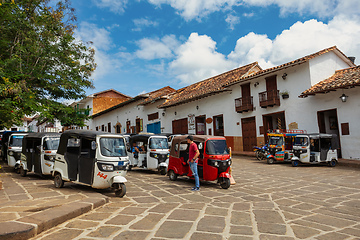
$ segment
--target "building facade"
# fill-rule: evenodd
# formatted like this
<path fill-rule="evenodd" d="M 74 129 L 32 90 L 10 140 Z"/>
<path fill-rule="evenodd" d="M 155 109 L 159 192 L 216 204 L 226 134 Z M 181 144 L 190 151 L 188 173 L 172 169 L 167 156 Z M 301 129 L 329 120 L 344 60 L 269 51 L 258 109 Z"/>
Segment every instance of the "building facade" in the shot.
<path fill-rule="evenodd" d="M 313 87 L 326 83 L 328 79 L 339 79 L 338 75 L 344 76 L 348 69 L 353 69 L 346 76 L 354 81 L 359 79 L 359 68 L 335 46 L 272 68 L 262 70 L 256 62 L 202 81 L 172 92 L 168 92 L 160 97 L 152 98 L 148 95 L 138 96 L 107 110 L 97 113 L 92 120 L 97 129 L 102 131 L 110 129 L 105 126 L 110 126 L 111 132 L 126 133 L 136 133 L 142 131 L 172 133 L 221 135 L 226 137 L 228 144 L 235 152 L 252 151 L 253 146 L 265 144 L 267 137 L 266 133 L 275 129 L 295 129 L 304 130 L 310 133 L 314 132 L 333 133 L 337 135 L 341 146 L 340 153 L 343 158 L 354 159 L 360 159 L 359 140 L 360 126 L 357 122 L 360 112 L 358 83 L 352 83 L 341 87 L 315 92 Z M 349 99 L 345 102 L 341 101 L 339 93 L 344 93 Z M 115 131 L 117 125 L 122 131 Z"/>

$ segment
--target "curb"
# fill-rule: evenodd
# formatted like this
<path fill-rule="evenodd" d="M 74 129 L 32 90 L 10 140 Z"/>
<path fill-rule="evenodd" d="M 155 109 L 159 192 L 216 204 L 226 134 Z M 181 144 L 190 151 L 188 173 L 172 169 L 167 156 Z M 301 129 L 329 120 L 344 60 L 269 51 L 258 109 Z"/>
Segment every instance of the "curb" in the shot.
<path fill-rule="evenodd" d="M 5 240 L 11 239 L 12 240 L 21 240 L 28 239 L 35 236 L 40 233 L 67 221 L 71 219 L 79 216 L 94 209 L 103 205 L 109 202 L 109 198 L 102 195 L 98 197 L 93 197 L 86 199 L 81 200 L 71 203 L 49 209 L 24 217 L 19 219 L 15 221 L 4 222 L 0 223 L 0 239 Z"/>

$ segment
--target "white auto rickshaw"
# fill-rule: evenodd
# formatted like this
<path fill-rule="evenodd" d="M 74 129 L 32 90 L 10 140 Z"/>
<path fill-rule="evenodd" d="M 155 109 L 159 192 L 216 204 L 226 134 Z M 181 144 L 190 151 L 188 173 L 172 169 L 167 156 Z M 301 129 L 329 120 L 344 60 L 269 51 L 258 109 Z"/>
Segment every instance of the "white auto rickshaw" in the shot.
<path fill-rule="evenodd" d="M 15 132 L 10 135 L 8 140 L 5 144 L 6 152 L 5 159 L 7 159 L 7 162 L 10 167 L 14 167 L 15 170 L 18 174 L 20 167 L 20 163 L 22 148 L 22 141 L 23 139 L 28 133 Z"/>
<path fill-rule="evenodd" d="M 126 193 L 126 189 L 125 182 L 128 182 L 125 178 L 129 161 L 129 157 L 127 156 L 125 139 L 122 135 L 86 130 L 68 130 L 61 134 L 59 146 L 56 155 L 53 173 L 55 187 L 59 188 L 63 187 L 65 181 L 77 183 L 89 186 L 98 189 L 112 188 L 115 192 L 116 196 L 123 197 Z"/>
<path fill-rule="evenodd" d="M 291 158 L 292 166 L 297 167 L 301 163 L 316 164 L 327 163 L 330 167 L 335 167 L 338 161 L 338 155 L 337 151 L 338 145 L 337 136 L 333 134 L 328 134 L 316 133 L 314 134 L 300 134 L 295 137 L 294 145 L 293 146 L 294 156 Z"/>
<path fill-rule="evenodd" d="M 27 172 L 33 172 L 41 176 L 44 175 L 51 175 L 54 167 L 55 157 L 58 147 L 60 139 L 60 133 L 43 132 L 41 133 L 30 133 L 23 138 L 22 152 L 21 156 L 20 165 L 20 175 L 24 177 L 26 176 Z"/>
<path fill-rule="evenodd" d="M 169 153 L 168 140 L 166 136 L 157 135 L 148 133 L 134 135 L 130 137 L 130 149 L 128 149 L 130 158 L 130 169 L 135 166 L 146 169 L 158 170 L 162 175 L 166 174 L 169 161 Z M 134 149 L 135 145 L 141 152 L 138 152 Z"/>

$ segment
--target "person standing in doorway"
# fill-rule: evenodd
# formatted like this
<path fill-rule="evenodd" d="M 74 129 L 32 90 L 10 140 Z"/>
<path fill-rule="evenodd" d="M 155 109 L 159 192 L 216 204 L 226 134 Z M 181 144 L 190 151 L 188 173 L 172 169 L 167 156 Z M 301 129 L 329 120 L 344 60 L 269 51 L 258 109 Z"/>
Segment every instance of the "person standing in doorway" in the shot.
<path fill-rule="evenodd" d="M 190 190 L 195 191 L 199 191 L 200 189 L 200 184 L 199 179 L 197 166 L 198 164 L 198 157 L 200 154 L 199 150 L 196 144 L 196 143 L 193 142 L 193 136 L 189 135 L 187 138 L 187 142 L 189 143 L 189 157 L 188 162 L 191 170 L 195 179 L 195 187 L 194 187 Z"/>

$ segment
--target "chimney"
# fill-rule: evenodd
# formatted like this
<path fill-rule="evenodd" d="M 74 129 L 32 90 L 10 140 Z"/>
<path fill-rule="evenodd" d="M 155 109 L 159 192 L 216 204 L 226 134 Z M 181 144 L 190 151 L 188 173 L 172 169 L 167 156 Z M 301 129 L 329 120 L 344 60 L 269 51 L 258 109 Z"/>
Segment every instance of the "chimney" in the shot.
<path fill-rule="evenodd" d="M 351 57 L 353 56 L 349 57 L 348 58 L 352 61 L 350 62 L 355 63 L 355 57 Z"/>

